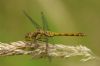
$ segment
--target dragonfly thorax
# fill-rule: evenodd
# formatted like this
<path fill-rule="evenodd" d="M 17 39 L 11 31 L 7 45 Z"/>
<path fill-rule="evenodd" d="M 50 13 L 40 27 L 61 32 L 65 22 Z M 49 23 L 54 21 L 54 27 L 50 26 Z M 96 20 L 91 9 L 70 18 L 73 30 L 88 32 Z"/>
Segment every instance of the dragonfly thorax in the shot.
<path fill-rule="evenodd" d="M 45 36 L 52 37 L 54 36 L 54 33 L 49 31 L 39 30 L 35 30 L 37 31 L 27 33 L 25 36 L 25 40 L 28 41 L 30 41 L 34 39 L 39 39 L 44 36 L 45 38 Z"/>

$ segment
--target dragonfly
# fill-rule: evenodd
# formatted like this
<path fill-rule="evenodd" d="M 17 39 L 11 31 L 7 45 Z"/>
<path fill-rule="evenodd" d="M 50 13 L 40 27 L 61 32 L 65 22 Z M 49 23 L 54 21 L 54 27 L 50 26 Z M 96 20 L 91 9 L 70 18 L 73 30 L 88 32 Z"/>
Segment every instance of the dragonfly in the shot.
<path fill-rule="evenodd" d="M 48 54 L 48 50 L 49 46 L 48 43 L 49 37 L 62 36 L 76 36 L 80 37 L 85 36 L 85 34 L 81 32 L 75 33 L 63 33 L 53 32 L 49 30 L 46 18 L 43 12 L 41 12 L 41 17 L 43 26 L 42 27 L 34 20 L 30 17 L 26 11 L 23 11 L 25 16 L 31 21 L 36 29 L 35 31 L 27 33 L 25 36 L 25 40 L 28 41 L 30 41 L 34 43 L 36 48 L 38 48 L 38 46 L 37 42 L 40 41 L 42 40 L 40 39 L 44 39 L 43 42 L 45 42 L 45 48 L 46 46 L 45 51 L 45 53 Z"/>

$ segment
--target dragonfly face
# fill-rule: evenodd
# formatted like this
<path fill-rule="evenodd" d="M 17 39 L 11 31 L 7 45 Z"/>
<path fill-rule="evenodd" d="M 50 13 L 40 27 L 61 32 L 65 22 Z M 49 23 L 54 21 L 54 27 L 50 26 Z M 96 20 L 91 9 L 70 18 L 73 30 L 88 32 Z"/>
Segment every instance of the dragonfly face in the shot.
<path fill-rule="evenodd" d="M 31 33 L 27 33 L 25 36 L 25 41 L 32 41 L 34 37 L 33 33 L 29 32 Z"/>

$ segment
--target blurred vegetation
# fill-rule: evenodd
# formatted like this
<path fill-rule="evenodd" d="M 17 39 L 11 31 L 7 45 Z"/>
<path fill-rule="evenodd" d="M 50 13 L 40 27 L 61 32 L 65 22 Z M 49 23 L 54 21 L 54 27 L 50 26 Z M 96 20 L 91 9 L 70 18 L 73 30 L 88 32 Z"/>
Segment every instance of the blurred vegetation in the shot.
<path fill-rule="evenodd" d="M 44 12 L 49 25 L 49 28 L 52 30 L 50 31 L 59 32 L 83 32 L 87 34 L 89 36 L 85 37 L 80 37 L 82 38 L 76 37 L 54 37 L 54 43 L 61 43 L 69 45 L 77 45 L 81 44 L 86 46 L 90 48 L 97 56 L 100 56 L 99 48 L 100 40 L 100 29 L 99 31 L 100 25 L 100 1 L 98 0 L 0 0 L 0 42 L 10 42 L 15 41 L 24 40 L 24 35 L 28 32 L 34 31 L 34 27 L 30 21 L 26 18 L 22 11 L 24 10 L 27 11 L 30 16 L 41 25 L 41 20 L 42 22 L 40 12 L 42 11 Z M 39 66 L 41 65 L 45 66 L 49 65 L 56 66 L 54 65 L 61 66 L 73 66 L 71 63 L 71 62 L 66 61 L 68 60 L 68 58 L 65 62 L 65 60 L 53 60 L 56 61 L 51 63 L 46 63 L 49 62 L 42 59 L 37 59 L 33 60 L 29 59 L 32 57 L 28 56 L 17 56 L 12 57 L 0 57 L 0 66 L 10 66 L 14 65 L 19 66 L 34 66 L 32 65 Z M 98 66 L 98 62 L 90 62 L 90 64 L 88 63 L 85 65 L 90 66 L 88 65 L 94 66 Z M 76 63 L 76 66 L 83 66 L 85 64 L 81 65 L 81 63 L 78 65 Z M 75 64 L 74 61 L 72 63 Z M 69 63 L 64 63 L 67 62 Z M 58 63 L 59 62 L 61 63 Z"/>

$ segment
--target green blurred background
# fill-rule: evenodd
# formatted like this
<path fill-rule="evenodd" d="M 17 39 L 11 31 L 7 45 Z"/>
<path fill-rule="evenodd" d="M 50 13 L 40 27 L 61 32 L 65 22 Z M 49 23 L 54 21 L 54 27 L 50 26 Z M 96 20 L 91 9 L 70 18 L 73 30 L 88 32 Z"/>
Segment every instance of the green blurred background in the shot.
<path fill-rule="evenodd" d="M 27 11 L 28 13 L 38 24 L 42 25 L 41 15 L 40 13 L 42 10 L 45 14 L 50 30 L 54 32 L 82 32 L 87 34 L 89 36 L 83 37 L 54 37 L 54 40 L 51 42 L 58 43 L 58 44 L 61 43 L 68 45 L 84 45 L 91 49 L 98 58 L 99 59 L 100 53 L 99 45 L 100 43 L 100 29 L 99 31 L 100 23 L 100 1 L 98 0 L 0 0 L 0 42 L 11 42 L 15 41 L 24 40 L 24 35 L 28 32 L 34 31 L 34 27 L 32 24 L 23 13 L 23 10 Z M 0 66 L 56 66 L 78 66 L 99 66 L 99 65 L 100 60 L 95 60 L 90 61 L 83 63 L 84 62 L 79 62 L 78 58 L 70 59 L 54 59 L 52 60 L 54 61 L 50 62 L 46 59 L 31 59 L 31 56 L 26 56 L 22 55 L 24 56 L 14 56 L 0 57 Z"/>

